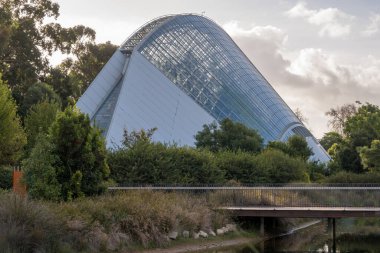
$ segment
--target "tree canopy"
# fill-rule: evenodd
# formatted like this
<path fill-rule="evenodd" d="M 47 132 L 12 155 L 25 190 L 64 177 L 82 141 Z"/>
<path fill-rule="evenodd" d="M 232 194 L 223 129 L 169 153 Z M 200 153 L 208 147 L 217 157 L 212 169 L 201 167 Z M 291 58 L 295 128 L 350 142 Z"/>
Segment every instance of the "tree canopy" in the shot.
<path fill-rule="evenodd" d="M 91 126 L 90 120 L 88 116 L 82 113 L 74 106 L 68 106 L 64 111 L 58 114 L 50 129 L 51 140 L 54 146 L 53 153 L 58 159 L 56 166 L 58 182 L 62 185 L 62 196 L 66 199 L 74 198 L 83 195 L 93 195 L 104 191 L 104 183 L 107 179 L 109 175 L 109 168 L 106 162 L 106 151 L 104 138 L 101 134 L 100 130 L 95 127 Z"/>
<path fill-rule="evenodd" d="M 16 104 L 11 95 L 11 92 L 6 83 L 2 81 L 0 73 L 0 165 L 8 164 L 12 164 L 16 163 L 21 154 L 23 148 L 26 143 L 26 137 L 23 129 L 21 125 L 20 120 L 17 114 L 17 108 Z"/>
<path fill-rule="evenodd" d="M 230 150 L 235 151 L 240 150 L 255 153 L 259 152 L 262 148 L 263 144 L 263 140 L 256 130 L 251 129 L 240 123 L 234 122 L 227 118 L 220 122 L 220 127 L 215 123 L 203 126 L 203 130 L 198 132 L 195 136 L 196 142 L 195 144 L 197 148 L 205 148 L 215 152 L 222 150 Z"/>
<path fill-rule="evenodd" d="M 25 93 L 30 86 L 38 81 L 40 76 L 44 75 L 48 69 L 48 56 L 58 49 L 63 53 L 70 53 L 75 49 L 80 48 L 84 43 L 95 40 L 95 32 L 91 29 L 82 25 L 66 28 L 57 23 L 51 22 L 47 22 L 48 19 L 56 19 L 59 15 L 59 5 L 49 0 L 40 0 L 36 1 L 22 0 L 0 0 L 0 12 L 1 24 L 0 29 L 2 36 L 0 36 L 0 69 L 3 73 L 4 77 L 8 82 L 17 101 L 20 103 Z"/>
<path fill-rule="evenodd" d="M 294 135 L 290 137 L 289 137 L 287 141 L 288 142 L 275 141 L 269 142 L 267 146 L 267 148 L 280 150 L 286 154 L 293 157 L 298 157 L 305 161 L 308 160 L 311 155 L 313 155 L 311 148 L 309 148 L 307 143 L 304 137 L 298 135 Z"/>

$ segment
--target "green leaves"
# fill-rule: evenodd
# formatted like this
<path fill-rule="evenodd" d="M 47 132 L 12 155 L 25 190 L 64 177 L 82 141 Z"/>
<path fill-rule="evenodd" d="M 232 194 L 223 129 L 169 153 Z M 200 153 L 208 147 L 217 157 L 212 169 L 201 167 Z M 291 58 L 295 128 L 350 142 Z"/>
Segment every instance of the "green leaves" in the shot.
<path fill-rule="evenodd" d="M 21 154 L 23 148 L 26 143 L 26 137 L 23 129 L 20 123 L 19 118 L 16 113 L 17 109 L 15 102 L 11 96 L 10 91 L 6 83 L 1 80 L 1 73 L 0 75 L 0 165 L 8 164 L 12 164 L 16 163 Z"/>
<path fill-rule="evenodd" d="M 289 155 L 289 156 L 301 158 L 302 160 L 307 161 L 309 158 L 313 153 L 311 149 L 312 148 L 309 148 L 307 143 L 304 137 L 296 135 L 292 135 L 294 136 L 289 137 L 287 141 L 288 142 L 275 141 L 269 142 L 267 148 L 268 149 L 276 149 L 281 151 L 284 153 Z"/>
<path fill-rule="evenodd" d="M 235 151 L 240 150 L 248 152 L 257 153 L 262 149 L 263 141 L 262 137 L 257 133 L 257 131 L 249 128 L 240 123 L 233 122 L 233 121 L 227 118 L 222 120 L 219 129 L 215 122 L 209 125 L 204 125 L 202 131 L 198 132 L 195 136 L 196 142 L 195 144 L 197 148 L 205 148 L 210 150 L 214 152 L 224 150 L 230 150 Z"/>
<path fill-rule="evenodd" d="M 360 156 L 362 163 L 363 167 L 368 170 L 373 171 L 380 172 L 380 140 L 373 140 L 370 147 L 364 146 L 366 147 L 359 148 Z"/>

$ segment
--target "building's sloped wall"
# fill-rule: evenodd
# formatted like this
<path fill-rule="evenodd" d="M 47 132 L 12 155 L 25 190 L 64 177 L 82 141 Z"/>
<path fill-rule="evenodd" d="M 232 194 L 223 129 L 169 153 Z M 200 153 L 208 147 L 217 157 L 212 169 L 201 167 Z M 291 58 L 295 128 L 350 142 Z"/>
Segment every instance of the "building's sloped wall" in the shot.
<path fill-rule="evenodd" d="M 219 121 L 226 117 L 235 121 L 240 122 L 251 128 L 256 129 L 263 137 L 265 142 L 276 140 L 285 139 L 283 134 L 297 125 L 305 130 L 296 133 L 308 138 L 310 133 L 272 87 L 227 34 L 227 33 L 213 22 L 203 17 L 195 15 L 178 15 L 162 25 L 139 44 L 135 50 L 139 52 L 155 66 L 169 79 L 201 106 L 207 112 Z M 314 151 L 314 159 L 323 161 L 330 158 L 323 149 Z M 312 145 L 312 149 L 322 149 L 317 145 Z"/>
<path fill-rule="evenodd" d="M 128 67 L 123 80 L 122 86 L 114 113 L 107 135 L 107 143 L 108 147 L 112 147 L 113 143 L 120 144 L 124 129 L 128 129 L 128 131 L 144 129 L 158 128 L 153 136 L 153 140 L 164 142 L 175 142 L 181 145 L 194 145 L 194 136 L 196 132 L 202 129 L 203 124 L 208 124 L 216 120 L 205 111 L 192 99 L 177 87 L 154 66 L 136 51 L 131 57 Z"/>
<path fill-rule="evenodd" d="M 236 45 L 230 37 L 217 25 L 204 17 L 193 15 L 177 16 L 161 26 L 141 43 L 136 49 L 159 69 L 174 83 L 179 87 L 215 118 L 219 120 L 227 117 L 244 124 L 259 131 L 266 141 L 278 140 L 289 125 L 293 123 L 300 123 L 298 119 L 276 92 Z"/>
<path fill-rule="evenodd" d="M 92 120 L 95 114 L 121 78 L 124 65 L 126 60 L 126 56 L 122 54 L 118 49 L 116 51 L 107 63 L 99 73 L 91 84 L 85 92 L 80 98 L 77 103 L 78 108 L 84 113 L 88 114 Z"/>

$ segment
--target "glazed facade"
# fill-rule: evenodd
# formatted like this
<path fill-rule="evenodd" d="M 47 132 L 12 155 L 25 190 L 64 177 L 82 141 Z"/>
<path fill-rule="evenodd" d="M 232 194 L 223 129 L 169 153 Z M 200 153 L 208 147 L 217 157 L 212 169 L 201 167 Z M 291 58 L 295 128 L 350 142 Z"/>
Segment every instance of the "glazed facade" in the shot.
<path fill-rule="evenodd" d="M 78 107 L 88 114 L 105 132 L 108 141 L 119 142 L 120 135 L 111 131 L 122 131 L 121 127 L 129 129 L 136 129 L 157 127 L 157 140 L 167 142 L 176 142 L 182 145 L 194 145 L 194 136 L 197 131 L 202 129 L 202 125 L 227 118 L 240 122 L 251 128 L 256 129 L 263 137 L 266 142 L 276 140 L 286 140 L 289 136 L 297 134 L 305 137 L 315 153 L 314 158 L 326 162 L 329 157 L 313 136 L 304 126 L 272 87 L 223 29 L 210 20 L 202 16 L 188 14 L 162 17 L 143 26 L 124 43 L 101 72 L 91 85 L 88 90 L 105 90 L 97 106 L 87 104 L 91 94 L 87 91 L 78 102 Z M 105 81 L 103 76 L 108 75 L 107 66 L 117 70 L 113 77 L 113 81 Z M 137 112 L 128 111 L 129 107 L 136 107 Z M 187 115 L 179 115 L 179 110 L 186 111 Z M 151 121 L 151 117 L 157 118 L 158 121 Z M 162 102 L 157 96 L 165 97 Z M 162 116 L 166 122 L 159 122 Z M 138 97 L 128 98 L 132 94 Z M 118 123 L 120 127 L 111 127 Z M 140 90 L 143 85 L 147 90 Z M 124 114 L 119 110 L 124 107 Z M 144 114 L 136 117 L 135 113 Z M 173 94 L 170 98 L 166 93 Z M 149 94 L 153 89 L 155 94 Z M 136 120 L 142 123 L 135 124 Z M 192 118 L 190 123 L 188 117 Z"/>

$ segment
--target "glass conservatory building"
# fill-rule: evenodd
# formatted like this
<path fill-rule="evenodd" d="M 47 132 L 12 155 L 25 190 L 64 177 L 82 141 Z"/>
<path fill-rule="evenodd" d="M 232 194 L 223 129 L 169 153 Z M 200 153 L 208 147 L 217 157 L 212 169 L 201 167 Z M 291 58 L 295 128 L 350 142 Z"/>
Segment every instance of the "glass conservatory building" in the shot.
<path fill-rule="evenodd" d="M 241 123 L 258 131 L 266 142 L 276 140 L 284 141 L 293 134 L 304 136 L 314 153 L 313 159 L 325 162 L 330 159 L 326 152 L 267 81 L 234 42 L 224 30 L 215 23 L 205 17 L 192 14 L 183 14 L 160 17 L 144 25 L 128 38 L 114 54 L 79 100 L 77 104 L 81 111 L 88 114 L 95 124 L 104 130 L 108 147 L 121 142 L 124 129 L 134 130 L 158 128 L 153 137 L 154 141 L 175 142 L 181 145 L 194 145 L 194 135 L 206 124 L 228 118 Z"/>

